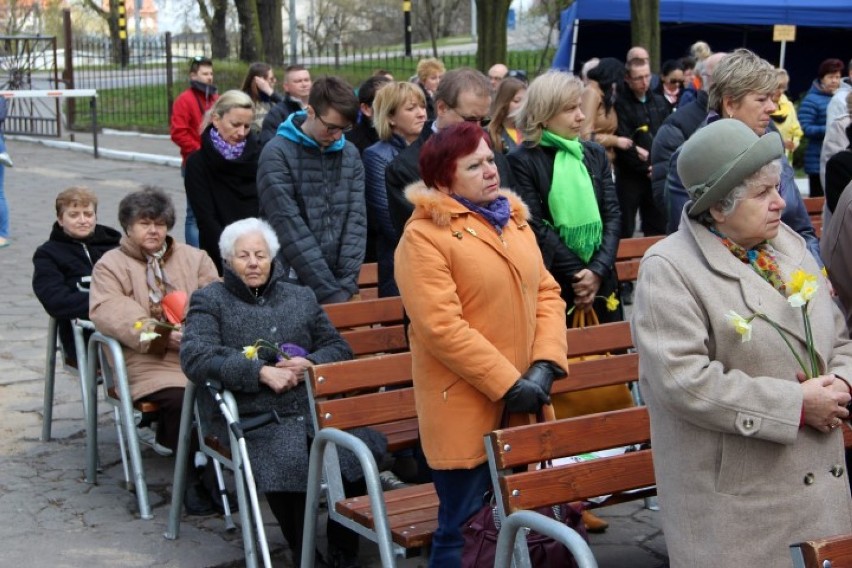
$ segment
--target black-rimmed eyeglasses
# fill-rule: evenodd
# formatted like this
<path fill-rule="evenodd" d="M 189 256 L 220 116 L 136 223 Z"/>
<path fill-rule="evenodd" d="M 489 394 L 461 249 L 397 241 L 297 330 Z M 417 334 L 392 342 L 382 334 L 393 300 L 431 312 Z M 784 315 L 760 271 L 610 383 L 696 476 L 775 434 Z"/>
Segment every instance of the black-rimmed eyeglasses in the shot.
<path fill-rule="evenodd" d="M 326 129 L 329 134 L 335 134 L 339 132 L 344 133 L 352 132 L 353 127 L 352 123 L 346 126 L 342 126 L 331 124 L 327 122 L 318 114 L 316 114 L 316 117 L 322 124 Z"/>

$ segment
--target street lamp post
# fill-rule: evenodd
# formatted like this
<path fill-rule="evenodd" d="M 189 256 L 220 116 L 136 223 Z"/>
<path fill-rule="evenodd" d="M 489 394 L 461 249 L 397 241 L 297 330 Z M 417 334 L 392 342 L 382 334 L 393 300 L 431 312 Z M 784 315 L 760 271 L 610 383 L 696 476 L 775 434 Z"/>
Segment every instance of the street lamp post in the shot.
<path fill-rule="evenodd" d="M 404 34 L 405 56 L 410 57 L 412 56 L 412 38 L 411 15 L 411 0 L 403 0 L 404 26 Z"/>

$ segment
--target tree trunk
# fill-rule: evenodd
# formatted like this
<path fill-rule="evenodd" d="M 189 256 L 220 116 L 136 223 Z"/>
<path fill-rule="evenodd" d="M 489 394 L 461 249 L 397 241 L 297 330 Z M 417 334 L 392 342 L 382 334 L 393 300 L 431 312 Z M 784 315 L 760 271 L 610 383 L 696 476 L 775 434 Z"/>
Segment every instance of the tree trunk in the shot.
<path fill-rule="evenodd" d="M 507 27 L 508 11 L 512 0 L 476 0 L 478 45 L 476 63 L 478 69 L 485 72 L 496 63 L 505 63 L 507 58 Z"/>
<path fill-rule="evenodd" d="M 258 60 L 262 51 L 262 45 L 257 5 L 255 0 L 235 0 L 235 4 L 238 14 L 238 18 L 240 29 L 240 40 L 239 59 L 245 62 L 253 62 Z"/>
<path fill-rule="evenodd" d="M 661 49 L 659 11 L 659 0 L 631 0 L 631 37 L 633 46 L 643 46 L 648 50 L 650 57 L 650 67 L 653 72 L 659 72 Z"/>
<path fill-rule="evenodd" d="M 269 64 L 275 66 L 279 66 L 283 64 L 284 58 L 284 44 L 283 37 L 284 35 L 282 17 L 282 0 L 257 0 L 257 9 L 259 17 L 261 37 L 264 57 L 264 61 Z"/>
<path fill-rule="evenodd" d="M 213 59 L 228 59 L 230 54 L 230 49 L 226 27 L 227 6 L 227 0 L 212 0 L 212 15 L 208 8 L 205 0 L 197 0 L 202 20 L 204 23 L 211 41 L 212 51 L 211 55 Z"/>
<path fill-rule="evenodd" d="M 118 9 L 120 0 L 110 0 L 109 5 L 109 9 L 105 10 L 93 0 L 84 0 L 85 6 L 94 12 L 104 20 L 108 27 L 110 42 L 110 54 L 111 62 L 115 64 L 121 64 L 121 41 L 119 36 L 118 13 Z"/>

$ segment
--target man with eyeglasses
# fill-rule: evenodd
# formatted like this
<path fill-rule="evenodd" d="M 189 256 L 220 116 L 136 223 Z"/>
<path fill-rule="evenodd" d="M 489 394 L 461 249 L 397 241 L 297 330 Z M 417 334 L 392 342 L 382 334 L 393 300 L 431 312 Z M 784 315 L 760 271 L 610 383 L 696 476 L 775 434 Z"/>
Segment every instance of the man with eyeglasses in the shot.
<path fill-rule="evenodd" d="M 291 114 L 279 127 L 276 135 L 263 149 L 259 162 L 257 181 L 260 213 L 274 228 L 282 246 L 278 256 L 289 281 L 311 287 L 320 303 L 348 302 L 358 291 L 357 279 L 366 249 L 366 210 L 364 192 L 364 170 L 357 148 L 345 138 L 344 133 L 350 132 L 357 118 L 359 104 L 351 86 L 338 77 L 326 77 L 316 81 L 311 88 L 306 110 Z"/>
<path fill-rule="evenodd" d="M 413 205 L 405 198 L 404 191 L 407 186 L 421 179 L 418 163 L 420 151 L 424 143 L 435 132 L 461 122 L 475 122 L 483 125 L 487 122 L 492 98 L 491 85 L 488 78 L 478 70 L 466 67 L 448 71 L 442 78 L 435 93 L 436 119 L 425 124 L 419 138 L 397 155 L 387 168 L 385 175 L 389 211 L 393 225 L 397 232 L 397 241 L 402 234 L 405 224 L 413 211 Z M 508 163 L 504 155 L 498 152 L 494 155 L 499 174 L 501 187 L 512 187 L 513 181 Z"/>
<path fill-rule="evenodd" d="M 173 104 L 170 131 L 172 141 L 179 147 L 182 160 L 181 172 L 184 177 L 187 156 L 201 148 L 201 127 L 205 113 L 210 109 L 218 98 L 217 89 L 213 83 L 214 77 L 212 60 L 203 56 L 194 56 L 190 62 L 189 75 L 190 86 L 176 98 Z M 185 243 L 195 247 L 199 247 L 199 237 L 197 223 L 192 210 L 187 200 L 185 223 Z"/>

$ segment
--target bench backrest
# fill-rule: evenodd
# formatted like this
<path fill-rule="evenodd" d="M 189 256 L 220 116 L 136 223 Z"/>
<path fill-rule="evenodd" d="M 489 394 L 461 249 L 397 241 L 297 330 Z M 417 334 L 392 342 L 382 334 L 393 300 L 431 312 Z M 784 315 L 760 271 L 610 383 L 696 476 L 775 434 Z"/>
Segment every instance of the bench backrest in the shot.
<path fill-rule="evenodd" d="M 325 305 L 324 308 L 332 324 L 340 331 L 342 336 L 350 345 L 355 356 L 373 355 L 379 353 L 391 353 L 408 350 L 408 344 L 403 323 L 404 317 L 403 305 L 400 297 L 391 297 L 368 300 Z"/>
<path fill-rule="evenodd" d="M 803 201 L 811 222 L 815 230 L 817 237 L 821 236 L 823 225 L 823 212 L 825 201 L 825 197 L 805 197 Z"/>
<path fill-rule="evenodd" d="M 486 441 L 492 472 L 496 477 L 498 499 L 506 515 L 519 510 L 576 501 L 653 486 L 655 482 L 651 450 L 646 449 L 586 460 L 527 471 L 525 466 L 534 466 L 543 462 L 636 444 L 647 444 L 650 440 L 650 424 L 646 407 L 633 408 L 498 430 L 488 434 Z M 524 470 L 515 474 L 516 467 Z"/>
<path fill-rule="evenodd" d="M 309 393 L 317 429 L 331 427 L 343 430 L 368 426 L 385 434 L 391 451 L 412 445 L 417 439 L 417 419 L 411 375 L 411 356 L 409 352 L 392 354 L 314 366 L 309 371 Z M 397 387 L 390 390 L 384 387 Z"/>
<path fill-rule="evenodd" d="M 654 244 L 664 238 L 664 236 L 651 236 L 647 237 L 640 237 L 621 239 L 617 252 L 615 266 L 619 282 L 624 282 L 635 281 L 638 277 L 639 266 L 642 258 L 646 251 Z"/>
<path fill-rule="evenodd" d="M 362 300 L 374 299 L 378 297 L 378 267 L 377 263 L 363 263 L 360 270 L 358 280 L 359 293 Z"/>
<path fill-rule="evenodd" d="M 629 322 L 617 322 L 582 328 L 567 330 L 568 358 L 588 357 L 584 361 L 574 360 L 570 362 L 568 376 L 555 381 L 552 388 L 552 394 L 582 390 L 595 387 L 626 383 L 638 380 L 638 354 L 627 352 L 633 345 Z"/>
<path fill-rule="evenodd" d="M 840 568 L 852 565 L 852 534 L 843 534 L 791 545 L 791 553 L 794 568 Z"/>

